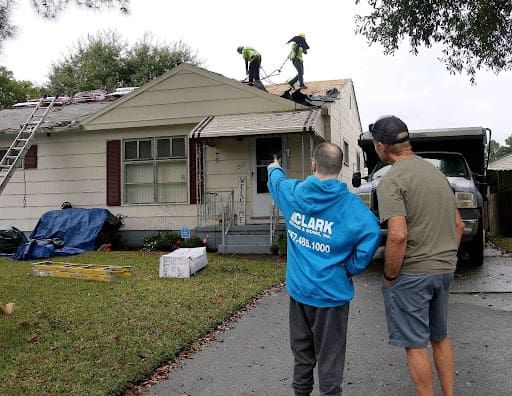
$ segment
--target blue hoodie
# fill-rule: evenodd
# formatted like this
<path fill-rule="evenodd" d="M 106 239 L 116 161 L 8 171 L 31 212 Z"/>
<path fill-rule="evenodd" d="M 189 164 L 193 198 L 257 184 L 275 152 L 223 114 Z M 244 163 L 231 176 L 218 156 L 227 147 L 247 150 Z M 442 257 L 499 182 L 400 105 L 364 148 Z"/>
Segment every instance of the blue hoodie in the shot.
<path fill-rule="evenodd" d="M 270 166 L 268 170 L 268 187 L 274 201 L 284 215 L 287 229 L 287 260 L 286 285 L 289 295 L 298 302 L 319 308 L 340 306 L 350 301 L 355 293 L 351 277 L 365 270 L 379 245 L 381 233 L 377 219 L 358 197 L 348 191 L 347 186 L 336 179 L 320 180 L 312 175 L 303 181 L 287 179 L 284 170 L 277 166 Z"/>

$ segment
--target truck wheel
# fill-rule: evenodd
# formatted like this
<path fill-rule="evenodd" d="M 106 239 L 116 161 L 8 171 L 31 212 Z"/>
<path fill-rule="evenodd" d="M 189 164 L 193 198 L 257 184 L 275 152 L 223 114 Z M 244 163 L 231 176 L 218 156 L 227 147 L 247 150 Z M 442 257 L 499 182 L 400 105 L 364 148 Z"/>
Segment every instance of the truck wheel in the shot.
<path fill-rule="evenodd" d="M 482 266 L 484 259 L 485 233 L 483 227 L 482 219 L 480 219 L 477 232 L 473 241 L 471 241 L 470 253 L 469 262 L 474 266 Z"/>

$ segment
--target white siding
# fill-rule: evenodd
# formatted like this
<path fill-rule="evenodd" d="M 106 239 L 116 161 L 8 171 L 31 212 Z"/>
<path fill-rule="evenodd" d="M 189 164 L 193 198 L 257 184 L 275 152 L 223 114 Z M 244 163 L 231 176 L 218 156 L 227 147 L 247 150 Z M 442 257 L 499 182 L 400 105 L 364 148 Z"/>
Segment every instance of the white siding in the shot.
<path fill-rule="evenodd" d="M 223 138 L 215 139 L 214 147 L 208 147 L 206 151 L 205 166 L 207 175 L 206 178 L 206 191 L 234 191 L 235 213 L 240 212 L 240 202 L 239 179 L 242 176 L 246 178 L 246 195 L 245 199 L 246 209 L 246 213 L 249 214 L 252 194 L 251 170 L 252 166 L 251 159 L 251 137 L 243 137 L 238 140 L 235 138 Z M 249 223 L 249 215 L 247 219 Z"/>
<path fill-rule="evenodd" d="M 353 172 L 356 170 L 357 153 L 360 153 L 361 163 L 363 159 L 362 151 L 357 143 L 359 136 L 362 131 L 356 101 L 354 95 L 352 81 L 346 83 L 341 92 L 340 99 L 331 105 L 329 110 L 331 122 L 330 124 L 331 134 L 331 142 L 335 143 L 343 149 L 345 140 L 348 143 L 350 152 L 349 155 L 349 162 L 348 166 L 344 165 L 341 174 L 342 181 L 352 190 L 353 188 L 351 182 Z"/>
<path fill-rule="evenodd" d="M 196 223 L 196 206 L 187 204 L 167 205 L 128 205 L 113 207 L 106 207 L 106 140 L 162 136 L 183 136 L 189 133 L 193 125 L 139 129 L 117 132 L 99 133 L 95 132 L 77 133 L 56 133 L 49 136 L 37 136 L 38 154 L 38 169 L 17 170 L 0 196 L 0 218 L 2 223 L 15 226 L 24 231 L 31 231 L 42 214 L 50 210 L 60 209 L 62 202 L 69 201 L 75 207 L 92 208 L 97 207 L 106 208 L 115 214 L 120 213 L 127 216 L 123 230 L 139 230 L 178 229 L 184 226 L 194 227 Z M 8 146 L 10 141 L 4 136 L 0 142 L 0 146 Z"/>

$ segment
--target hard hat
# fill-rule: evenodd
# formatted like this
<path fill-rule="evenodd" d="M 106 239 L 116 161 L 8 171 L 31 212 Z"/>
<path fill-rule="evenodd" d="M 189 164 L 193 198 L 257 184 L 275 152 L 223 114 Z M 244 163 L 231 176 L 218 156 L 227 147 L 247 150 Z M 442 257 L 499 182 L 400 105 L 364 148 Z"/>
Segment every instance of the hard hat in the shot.
<path fill-rule="evenodd" d="M 238 48 L 237 46 L 237 52 L 241 54 L 244 48 L 243 46 L 239 46 Z"/>
<path fill-rule="evenodd" d="M 302 32 L 297 35 L 304 38 L 305 38 L 305 33 Z"/>

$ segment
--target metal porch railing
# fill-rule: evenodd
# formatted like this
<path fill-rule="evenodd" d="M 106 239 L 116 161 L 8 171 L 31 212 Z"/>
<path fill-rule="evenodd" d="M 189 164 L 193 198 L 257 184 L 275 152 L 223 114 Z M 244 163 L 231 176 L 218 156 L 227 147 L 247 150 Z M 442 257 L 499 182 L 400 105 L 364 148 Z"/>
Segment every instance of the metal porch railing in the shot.
<path fill-rule="evenodd" d="M 272 245 L 276 237 L 277 227 L 281 218 L 279 209 L 276 204 L 272 201 L 270 213 L 270 245 Z"/>
<path fill-rule="evenodd" d="M 230 190 L 226 191 L 213 191 L 205 192 L 201 203 L 197 205 L 198 209 L 198 225 L 201 226 L 216 225 L 221 223 L 222 227 L 223 244 L 225 237 L 229 231 L 234 219 L 234 190 Z"/>

